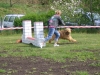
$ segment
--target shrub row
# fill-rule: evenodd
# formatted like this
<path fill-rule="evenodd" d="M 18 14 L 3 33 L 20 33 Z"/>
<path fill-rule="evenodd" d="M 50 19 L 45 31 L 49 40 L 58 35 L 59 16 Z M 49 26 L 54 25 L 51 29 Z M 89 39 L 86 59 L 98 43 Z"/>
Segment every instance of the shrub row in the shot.
<path fill-rule="evenodd" d="M 32 22 L 33 23 L 33 22 L 42 21 L 46 27 L 48 19 L 55 13 L 53 12 L 55 11 L 51 10 L 47 12 L 44 12 L 32 13 L 27 14 L 23 17 L 20 19 L 16 18 L 14 23 L 15 27 L 19 27 L 22 26 L 22 21 L 27 20 L 31 20 Z M 32 24 L 32 25 L 33 25 L 34 24 Z"/>
<path fill-rule="evenodd" d="M 100 33 L 100 28 L 76 28 L 71 30 L 73 30 L 73 32 L 78 33 Z"/>

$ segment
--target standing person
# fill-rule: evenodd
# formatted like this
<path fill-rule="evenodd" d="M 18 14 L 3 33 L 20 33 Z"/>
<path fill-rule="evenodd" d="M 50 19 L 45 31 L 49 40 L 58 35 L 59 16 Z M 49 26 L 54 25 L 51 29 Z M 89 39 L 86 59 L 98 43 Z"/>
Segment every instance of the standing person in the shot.
<path fill-rule="evenodd" d="M 59 46 L 57 43 L 60 36 L 60 34 L 57 29 L 58 25 L 65 25 L 63 20 L 61 18 L 61 11 L 60 10 L 56 10 L 55 12 L 55 16 L 54 14 L 49 21 L 48 25 L 49 24 L 48 28 L 49 28 L 48 36 L 45 38 L 43 45 L 45 43 L 52 38 L 53 34 L 55 34 L 56 38 L 55 36 L 54 48 L 55 46 Z"/>

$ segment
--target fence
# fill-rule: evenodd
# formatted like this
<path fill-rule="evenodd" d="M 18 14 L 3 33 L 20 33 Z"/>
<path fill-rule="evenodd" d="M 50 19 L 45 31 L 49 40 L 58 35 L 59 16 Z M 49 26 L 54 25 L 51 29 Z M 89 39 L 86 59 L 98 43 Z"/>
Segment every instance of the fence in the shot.
<path fill-rule="evenodd" d="M 100 28 L 100 26 L 60 26 L 57 28 Z M 19 29 L 23 29 L 23 27 L 12 27 L 10 28 L 0 28 L 0 30 L 10 30 Z M 48 28 L 48 26 L 44 26 L 44 28 Z M 33 28 L 35 27 L 30 27 Z"/>

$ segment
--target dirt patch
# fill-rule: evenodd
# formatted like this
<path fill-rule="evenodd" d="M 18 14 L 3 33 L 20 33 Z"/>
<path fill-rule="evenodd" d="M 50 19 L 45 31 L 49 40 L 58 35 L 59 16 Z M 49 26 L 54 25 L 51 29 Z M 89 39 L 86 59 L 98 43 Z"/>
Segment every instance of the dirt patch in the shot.
<path fill-rule="evenodd" d="M 90 74 L 88 75 L 100 75 L 100 66 L 94 66 L 91 64 L 95 63 L 95 64 L 100 62 L 88 60 L 87 62 L 72 61 L 66 60 L 67 61 L 63 63 L 57 62 L 51 61 L 53 60 L 44 59 L 40 57 L 29 57 L 25 58 L 19 57 L 5 57 L 7 58 L 0 57 L 0 70 L 6 70 L 4 71 L 6 72 L 0 71 L 0 75 L 79 75 L 74 72 L 78 71 L 82 71 L 82 72 L 86 71 Z"/>

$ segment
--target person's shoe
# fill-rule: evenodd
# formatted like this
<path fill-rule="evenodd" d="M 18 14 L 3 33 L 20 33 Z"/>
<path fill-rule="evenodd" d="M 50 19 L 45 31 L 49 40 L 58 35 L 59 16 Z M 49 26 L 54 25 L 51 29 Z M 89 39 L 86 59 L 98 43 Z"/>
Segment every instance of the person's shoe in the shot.
<path fill-rule="evenodd" d="M 54 44 L 54 47 L 59 46 L 58 44 Z"/>
<path fill-rule="evenodd" d="M 42 48 L 43 47 L 43 43 L 40 43 L 40 48 Z"/>
<path fill-rule="evenodd" d="M 46 44 L 47 43 L 43 42 L 43 46 L 46 46 Z"/>
<path fill-rule="evenodd" d="M 47 43 L 43 42 L 39 44 L 41 45 L 40 46 L 41 48 L 46 46 L 46 44 Z"/>

